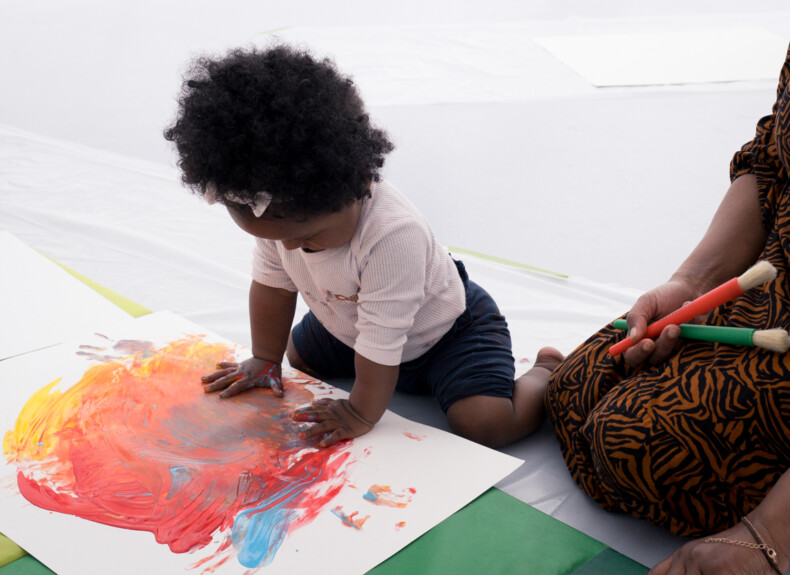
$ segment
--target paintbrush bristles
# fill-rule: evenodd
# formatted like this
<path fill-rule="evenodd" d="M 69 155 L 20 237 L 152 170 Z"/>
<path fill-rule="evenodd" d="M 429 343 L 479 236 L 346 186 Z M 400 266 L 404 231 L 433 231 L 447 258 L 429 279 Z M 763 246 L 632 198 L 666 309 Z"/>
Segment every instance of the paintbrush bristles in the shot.
<path fill-rule="evenodd" d="M 787 352 L 790 347 L 790 334 L 786 331 L 777 327 L 776 329 L 762 330 L 755 331 L 752 337 L 752 342 L 755 346 L 773 351 L 782 353 Z"/>
<path fill-rule="evenodd" d="M 766 261 L 759 261 L 740 276 L 737 280 L 739 287 L 745 292 L 755 287 L 773 279 L 777 276 L 777 271 L 773 265 Z"/>

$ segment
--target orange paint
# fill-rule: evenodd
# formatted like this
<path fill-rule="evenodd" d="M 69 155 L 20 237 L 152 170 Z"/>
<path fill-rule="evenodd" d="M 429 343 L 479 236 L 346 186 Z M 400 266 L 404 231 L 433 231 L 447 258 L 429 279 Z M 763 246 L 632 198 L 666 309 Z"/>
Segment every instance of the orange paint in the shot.
<path fill-rule="evenodd" d="M 136 350 L 125 357 L 106 355 L 85 371 L 80 380 L 64 390 L 56 379 L 33 394 L 20 412 L 15 425 L 3 438 L 3 451 L 7 460 L 18 468 L 17 481 L 22 496 L 39 507 L 122 528 L 150 531 L 158 542 L 181 554 L 219 540 L 219 551 L 195 564 L 209 571 L 235 556 L 246 568 L 269 564 L 288 532 L 309 523 L 342 489 L 349 460 L 348 443 L 324 450 L 300 439 L 290 413 L 298 406 L 314 399 L 307 385 L 316 382 L 306 376 L 285 380 L 285 398 L 275 398 L 268 390 L 257 389 L 226 399 L 204 394 L 199 377 L 214 370 L 218 358 L 233 360 L 233 347 L 222 343 L 208 343 L 198 336 L 188 336 L 157 349 L 147 342 L 119 342 L 115 348 Z"/>
<path fill-rule="evenodd" d="M 376 505 L 386 506 L 390 507 L 403 508 L 407 507 L 416 491 L 414 488 L 408 488 L 398 493 L 394 493 L 390 486 L 382 485 L 372 485 L 363 496 L 364 499 Z"/>

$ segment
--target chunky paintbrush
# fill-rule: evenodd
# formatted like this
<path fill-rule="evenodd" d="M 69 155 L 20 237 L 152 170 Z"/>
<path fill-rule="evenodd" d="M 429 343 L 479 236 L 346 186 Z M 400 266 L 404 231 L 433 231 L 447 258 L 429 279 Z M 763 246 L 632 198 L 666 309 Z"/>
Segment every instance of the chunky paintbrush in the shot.
<path fill-rule="evenodd" d="M 772 351 L 783 353 L 790 349 L 790 335 L 786 330 L 779 328 L 760 330 L 749 328 L 688 324 L 679 324 L 680 334 L 682 338 L 740 346 L 758 347 Z M 627 322 L 623 319 L 618 319 L 613 322 L 615 329 L 627 330 Z"/>
<path fill-rule="evenodd" d="M 655 339 L 667 325 L 677 325 L 687 322 L 700 315 L 704 314 L 758 286 L 776 277 L 777 272 L 773 265 L 766 261 L 760 261 L 738 277 L 730 280 L 708 292 L 670 314 L 647 326 L 646 338 Z M 609 353 L 613 356 L 619 355 L 631 347 L 635 343 L 629 336 L 609 348 Z"/>

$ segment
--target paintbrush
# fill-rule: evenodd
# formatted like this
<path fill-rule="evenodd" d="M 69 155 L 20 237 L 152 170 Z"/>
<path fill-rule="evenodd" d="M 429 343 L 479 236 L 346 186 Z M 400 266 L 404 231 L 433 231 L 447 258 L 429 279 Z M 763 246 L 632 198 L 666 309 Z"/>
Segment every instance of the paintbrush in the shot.
<path fill-rule="evenodd" d="M 790 349 L 790 335 L 786 330 L 779 328 L 760 330 L 752 328 L 745 328 L 722 326 L 700 325 L 683 323 L 679 325 L 681 337 L 688 339 L 752 347 L 758 347 L 776 352 L 784 353 Z M 627 330 L 627 322 L 623 319 L 618 319 L 613 322 L 615 329 Z"/>
<path fill-rule="evenodd" d="M 651 339 L 656 338 L 666 326 L 673 324 L 677 325 L 688 322 L 698 316 L 709 312 L 719 306 L 776 277 L 777 272 L 773 265 L 766 261 L 760 261 L 750 268 L 740 276 L 732 279 L 717 287 L 655 322 L 648 325 L 645 337 Z M 621 354 L 635 343 L 629 336 L 609 348 L 609 353 L 613 356 Z"/>

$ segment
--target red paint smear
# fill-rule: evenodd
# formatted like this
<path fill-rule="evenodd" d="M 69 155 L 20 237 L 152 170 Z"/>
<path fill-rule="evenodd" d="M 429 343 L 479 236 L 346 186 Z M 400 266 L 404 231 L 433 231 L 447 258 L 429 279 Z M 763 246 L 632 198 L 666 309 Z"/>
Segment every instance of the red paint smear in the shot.
<path fill-rule="evenodd" d="M 159 543 L 166 544 L 178 554 L 208 545 L 218 531 L 228 536 L 237 513 L 263 504 L 286 504 L 295 511 L 289 529 L 295 529 L 314 519 L 343 487 L 349 455 L 342 446 L 317 450 L 297 436 L 297 425 L 290 418 L 291 411 L 314 398 L 305 385 L 314 381 L 308 378 L 285 381 L 285 398 L 275 398 L 265 390 L 254 390 L 229 399 L 203 393 L 200 376 L 213 371 L 218 358 L 233 358 L 229 345 L 205 343 L 193 335 L 156 350 L 147 349 L 122 360 L 110 361 L 89 368 L 79 381 L 63 392 L 53 389 L 57 381 L 35 393 L 24 407 L 14 430 L 7 433 L 3 443 L 7 459 L 17 464 L 19 489 L 23 496 L 36 506 L 121 528 L 150 531 Z M 308 486 L 287 501 L 276 498 L 297 480 Z M 220 540 L 213 569 L 228 558 L 219 556 L 230 549 L 230 540 Z"/>
<path fill-rule="evenodd" d="M 403 431 L 403 435 L 411 439 L 417 440 L 418 441 L 422 441 L 427 436 L 423 435 L 419 435 L 413 434 L 409 432 Z"/>

